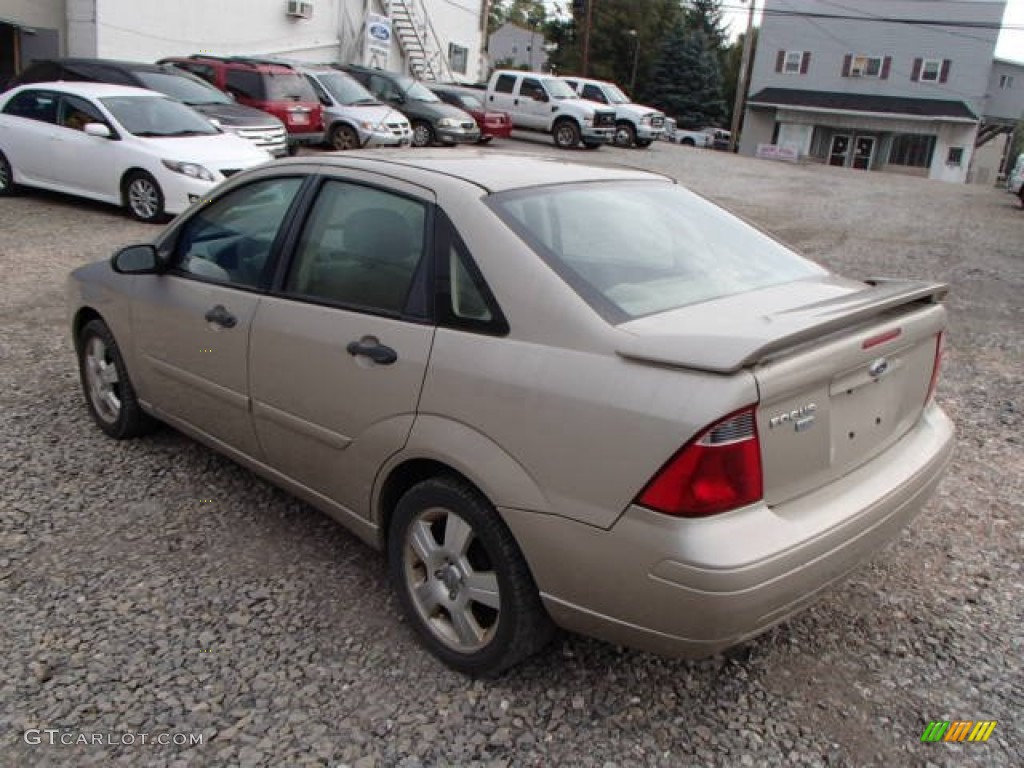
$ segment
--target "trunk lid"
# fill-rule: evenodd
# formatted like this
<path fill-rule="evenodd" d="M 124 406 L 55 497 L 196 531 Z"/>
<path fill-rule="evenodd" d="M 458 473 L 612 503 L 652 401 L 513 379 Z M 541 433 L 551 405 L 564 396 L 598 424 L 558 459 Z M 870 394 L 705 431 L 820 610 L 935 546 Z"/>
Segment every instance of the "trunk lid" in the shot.
<path fill-rule="evenodd" d="M 757 425 L 761 448 L 765 499 L 772 506 L 834 481 L 883 452 L 913 426 L 924 408 L 933 372 L 938 336 L 945 326 L 947 314 L 939 303 L 948 289 L 945 285 L 910 281 L 877 280 L 866 283 L 825 276 L 733 296 L 643 318 L 618 326 L 624 335 L 616 348 L 621 356 L 636 360 L 726 374 L 746 369 L 755 377 L 758 389 Z"/>

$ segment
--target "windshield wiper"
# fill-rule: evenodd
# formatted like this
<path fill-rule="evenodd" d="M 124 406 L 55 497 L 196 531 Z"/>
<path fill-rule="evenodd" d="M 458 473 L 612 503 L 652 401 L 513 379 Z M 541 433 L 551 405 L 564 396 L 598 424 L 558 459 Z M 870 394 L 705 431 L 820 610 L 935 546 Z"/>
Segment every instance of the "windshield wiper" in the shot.
<path fill-rule="evenodd" d="M 191 129 L 183 130 L 168 132 L 147 131 L 137 132 L 133 135 L 140 137 L 178 137 L 204 135 L 211 135 L 208 132 Z"/>

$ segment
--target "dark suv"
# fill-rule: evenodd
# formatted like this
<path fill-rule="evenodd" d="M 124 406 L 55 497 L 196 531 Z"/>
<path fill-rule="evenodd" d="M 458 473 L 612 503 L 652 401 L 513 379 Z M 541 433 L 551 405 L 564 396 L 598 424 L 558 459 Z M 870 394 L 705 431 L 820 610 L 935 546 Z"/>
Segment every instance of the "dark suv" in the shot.
<path fill-rule="evenodd" d="M 324 131 L 320 101 L 307 80 L 289 66 L 264 60 L 244 57 L 219 57 L 208 55 L 193 55 L 185 58 L 173 57 L 160 60 L 159 64 L 170 64 L 203 79 L 235 98 L 238 102 L 270 113 L 284 123 L 288 133 L 289 152 L 294 152 L 298 145 L 317 145 L 323 141 Z"/>
<path fill-rule="evenodd" d="M 208 118 L 216 121 L 226 131 L 234 133 L 276 156 L 285 155 L 287 150 L 286 131 L 281 121 L 262 111 L 236 103 L 224 93 L 205 81 L 172 66 L 125 61 L 79 58 L 62 58 L 36 61 L 9 82 L 8 87 L 32 83 L 62 81 L 76 81 L 99 82 L 140 87 L 159 92 L 183 102 Z"/>
<path fill-rule="evenodd" d="M 445 144 L 474 143 L 480 140 L 480 131 L 474 118 L 463 110 L 445 103 L 422 83 L 407 76 L 351 64 L 337 65 L 337 67 L 353 76 L 378 99 L 394 107 L 409 119 L 413 130 L 413 146 L 427 146 L 439 142 Z"/>

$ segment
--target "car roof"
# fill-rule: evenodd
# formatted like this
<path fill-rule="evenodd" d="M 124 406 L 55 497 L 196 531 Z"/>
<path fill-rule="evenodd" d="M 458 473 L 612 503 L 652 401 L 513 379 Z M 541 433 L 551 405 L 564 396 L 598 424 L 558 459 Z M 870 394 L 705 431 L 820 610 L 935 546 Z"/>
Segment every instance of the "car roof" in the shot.
<path fill-rule="evenodd" d="M 163 94 L 142 88 L 104 83 L 77 81 L 58 81 L 54 82 L 38 82 L 17 86 L 18 90 L 48 90 L 95 98 L 121 96 L 154 96 L 162 98 L 167 98 Z"/>
<path fill-rule="evenodd" d="M 43 60 L 68 66 L 79 64 L 101 66 L 129 71 L 166 72 L 168 68 L 157 64 L 124 60 L 80 57 L 67 57 Z"/>
<path fill-rule="evenodd" d="M 672 181 L 669 177 L 638 169 L 622 166 L 584 164 L 541 155 L 476 150 L 466 148 L 456 151 L 441 149 L 426 149 L 397 153 L 387 150 L 365 150 L 357 157 L 351 153 L 325 154 L 316 159 L 320 164 L 342 168 L 358 168 L 394 175 L 402 169 L 443 176 L 464 181 L 490 192 L 499 192 L 548 185 L 603 181 Z M 275 165 L 298 164 L 309 165 L 310 157 L 276 160 Z"/>

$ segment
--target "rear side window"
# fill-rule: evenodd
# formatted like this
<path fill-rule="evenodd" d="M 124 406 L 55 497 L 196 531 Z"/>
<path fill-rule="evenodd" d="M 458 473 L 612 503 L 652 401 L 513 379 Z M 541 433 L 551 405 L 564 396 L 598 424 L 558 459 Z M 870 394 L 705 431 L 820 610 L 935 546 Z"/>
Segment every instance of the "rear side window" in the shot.
<path fill-rule="evenodd" d="M 553 186 L 493 195 L 489 202 L 503 220 L 554 269 L 575 291 L 609 322 L 615 323 L 825 273 L 822 269 L 717 206 L 674 184 L 655 182 L 612 182 Z"/>
<path fill-rule="evenodd" d="M 57 112 L 58 98 L 56 94 L 47 91 L 29 90 L 18 94 L 5 105 L 3 113 L 41 122 L 55 124 L 57 120 Z"/>
<path fill-rule="evenodd" d="M 390 314 L 402 314 L 425 251 L 427 209 L 423 203 L 389 192 L 340 181 L 327 181 L 322 188 L 307 222 L 286 281 L 286 291 L 291 294 L 349 307 Z"/>
<path fill-rule="evenodd" d="M 263 100 L 265 96 L 262 79 L 259 73 L 254 71 L 229 69 L 226 74 L 226 89 L 231 93 L 239 97 L 255 100 Z"/>
<path fill-rule="evenodd" d="M 510 94 L 514 92 L 516 76 L 504 74 L 499 76 L 495 84 L 495 91 L 497 92 Z"/>

